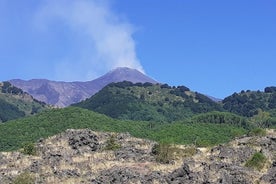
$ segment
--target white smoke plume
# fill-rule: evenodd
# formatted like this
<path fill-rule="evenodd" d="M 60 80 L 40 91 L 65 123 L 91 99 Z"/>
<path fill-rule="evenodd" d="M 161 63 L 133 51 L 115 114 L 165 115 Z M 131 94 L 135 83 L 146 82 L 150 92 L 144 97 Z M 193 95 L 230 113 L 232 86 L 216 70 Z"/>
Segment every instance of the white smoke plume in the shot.
<path fill-rule="evenodd" d="M 78 57 L 73 59 L 69 56 L 64 56 L 61 60 L 57 61 L 56 67 L 59 78 L 71 79 L 75 77 L 81 79 L 80 75 L 84 75 L 87 80 L 117 67 L 125 67 L 134 68 L 144 73 L 144 71 L 136 55 L 135 46 L 135 42 L 133 38 L 134 29 L 132 25 L 113 12 L 108 1 L 104 0 L 48 0 L 41 6 L 35 17 L 35 24 L 41 29 L 46 30 L 58 24 L 63 26 L 71 32 L 73 37 L 84 37 L 84 44 L 79 44 L 85 48 L 78 49 Z"/>

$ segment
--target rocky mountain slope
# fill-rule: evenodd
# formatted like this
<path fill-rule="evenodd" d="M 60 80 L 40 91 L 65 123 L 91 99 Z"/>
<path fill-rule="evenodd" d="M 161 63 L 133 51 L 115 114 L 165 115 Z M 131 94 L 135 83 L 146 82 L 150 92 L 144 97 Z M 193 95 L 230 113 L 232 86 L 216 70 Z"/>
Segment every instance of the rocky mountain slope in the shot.
<path fill-rule="evenodd" d="M 88 129 L 76 130 L 69 129 L 65 132 L 49 138 L 39 140 L 34 147 L 28 146 L 20 152 L 0 152 L 0 182 L 5 184 L 14 183 L 91 183 L 95 184 L 106 183 L 112 183 L 117 184 L 126 183 L 167 183 L 171 184 L 186 183 L 207 183 L 214 184 L 221 183 L 225 184 L 232 183 L 238 183 L 251 184 L 255 183 L 266 184 L 276 183 L 276 134 L 275 130 L 268 130 L 265 136 L 244 137 L 238 138 L 227 144 L 216 146 L 212 148 L 197 148 L 193 146 L 182 146 L 178 145 L 164 146 L 159 146 L 154 142 L 132 137 L 128 134 L 121 134 L 99 132 L 95 132 Z M 26 155 L 21 152 L 23 152 L 35 155 Z"/>
<path fill-rule="evenodd" d="M 44 110 L 48 108 L 45 104 L 36 100 L 30 95 L 29 94 L 24 92 L 20 89 L 12 85 L 8 82 L 4 82 L 0 83 L 0 122 L 4 122 L 26 116 L 35 114 Z"/>
<path fill-rule="evenodd" d="M 156 81 L 138 71 L 134 69 L 126 68 L 118 68 L 113 70 L 101 77 L 91 81 L 83 82 L 63 82 L 51 81 L 43 79 L 35 79 L 27 81 L 18 79 L 10 80 L 11 83 L 15 86 L 30 94 L 35 98 L 48 104 L 49 104 L 61 107 L 69 106 L 71 104 L 79 102 L 85 99 L 90 97 L 100 90 L 105 86 L 113 82 L 130 81 L 135 83 L 140 82 L 144 83 L 147 82 L 153 83 L 157 83 Z"/>

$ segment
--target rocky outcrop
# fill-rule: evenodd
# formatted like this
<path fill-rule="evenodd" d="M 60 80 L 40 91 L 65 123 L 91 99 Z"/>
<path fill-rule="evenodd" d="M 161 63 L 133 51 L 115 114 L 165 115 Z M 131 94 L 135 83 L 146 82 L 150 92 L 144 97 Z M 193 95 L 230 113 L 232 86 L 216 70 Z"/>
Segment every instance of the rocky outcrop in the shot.
<path fill-rule="evenodd" d="M 0 183 L 11 183 L 22 174 L 29 175 L 35 183 L 86 183 L 99 184 L 103 183 L 126 184 L 131 183 L 154 184 L 159 183 L 166 184 L 177 184 L 181 183 L 202 184 L 202 183 L 215 184 L 219 183 L 224 184 L 232 183 L 235 184 L 252 184 L 256 183 L 265 184 L 276 183 L 276 134 L 275 130 L 270 132 L 267 136 L 259 137 L 245 137 L 237 139 L 227 144 L 218 146 L 211 148 L 198 148 L 194 155 L 189 157 L 172 157 L 173 161 L 168 164 L 164 164 L 156 162 L 152 149 L 156 143 L 152 141 L 134 138 L 127 134 L 105 133 L 85 129 L 83 130 L 68 130 L 63 133 L 44 140 L 39 140 L 36 145 L 38 154 L 34 156 L 24 155 L 19 152 L 0 153 Z M 256 152 L 261 153 L 265 156 L 264 167 L 260 170 L 244 166 Z M 174 149 L 185 149 L 185 147 L 178 146 Z M 110 146 L 110 144 L 116 144 L 116 146 Z"/>
<path fill-rule="evenodd" d="M 96 178 L 91 180 L 91 184 L 98 184 L 107 183 L 118 184 L 137 183 L 145 184 L 152 183 L 166 183 L 166 176 L 163 174 L 159 172 L 152 172 L 148 174 L 146 174 L 139 172 L 134 169 L 115 167 L 108 170 L 104 171 Z"/>
<path fill-rule="evenodd" d="M 68 142 L 72 149 L 76 150 L 79 152 L 96 151 L 100 149 L 99 143 L 98 136 L 92 133 L 92 131 L 88 130 L 84 130 L 86 131 L 74 131 L 68 132 Z"/>
<path fill-rule="evenodd" d="M 166 178 L 167 183 L 175 184 L 184 183 L 197 183 L 199 182 L 199 178 L 198 178 L 197 174 L 193 173 L 190 169 L 188 164 L 184 163 L 182 167 L 176 170 L 169 174 L 168 173 L 167 180 Z"/>
<path fill-rule="evenodd" d="M 268 171 L 267 174 L 264 175 L 261 179 L 261 181 L 269 183 L 276 183 L 276 161 L 274 161 L 271 165 L 271 166 Z"/>

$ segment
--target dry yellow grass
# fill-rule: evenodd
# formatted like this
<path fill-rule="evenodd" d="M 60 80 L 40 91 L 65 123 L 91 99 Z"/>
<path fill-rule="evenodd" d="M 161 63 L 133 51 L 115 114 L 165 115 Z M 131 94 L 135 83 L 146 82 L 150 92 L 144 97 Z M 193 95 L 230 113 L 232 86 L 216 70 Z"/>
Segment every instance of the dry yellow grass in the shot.
<path fill-rule="evenodd" d="M 171 172 L 178 168 L 180 168 L 183 163 L 183 161 L 181 160 L 177 160 L 179 161 L 176 161 L 172 164 L 166 164 L 156 163 L 152 163 L 148 166 L 151 171 L 157 171 L 166 173 Z"/>

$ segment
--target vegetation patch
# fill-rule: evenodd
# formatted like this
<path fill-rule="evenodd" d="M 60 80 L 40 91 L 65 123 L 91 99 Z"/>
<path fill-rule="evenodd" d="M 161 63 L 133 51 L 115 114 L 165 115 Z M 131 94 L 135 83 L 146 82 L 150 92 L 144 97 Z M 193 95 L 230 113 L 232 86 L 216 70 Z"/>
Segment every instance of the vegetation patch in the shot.
<path fill-rule="evenodd" d="M 37 154 L 37 150 L 34 143 L 28 142 L 30 143 L 27 143 L 23 144 L 23 147 L 21 152 L 24 154 L 29 155 L 36 155 Z"/>
<path fill-rule="evenodd" d="M 45 103 L 41 102 L 38 101 L 32 98 L 29 94 L 25 93 L 20 89 L 12 85 L 8 82 L 2 82 L 4 83 L 0 83 L 0 122 L 4 122 L 15 119 L 35 114 L 40 112 L 48 108 L 49 108 Z"/>
<path fill-rule="evenodd" d="M 108 150 L 113 150 L 113 151 L 121 148 L 121 145 L 117 142 L 116 137 L 116 136 L 117 135 L 113 134 L 108 138 L 110 139 L 107 139 L 105 148 L 103 149 Z"/>
<path fill-rule="evenodd" d="M 265 136 L 266 134 L 266 130 L 261 128 L 256 128 L 252 129 L 249 133 L 249 136 Z"/>
<path fill-rule="evenodd" d="M 90 98 L 86 100 L 74 105 L 83 108 L 98 112 L 109 116 L 113 118 L 129 120 L 149 121 L 164 122 L 171 122 L 177 120 L 182 120 L 190 117 L 196 114 L 218 110 L 217 111 L 223 110 L 221 105 L 213 101 L 209 98 L 199 93 L 190 91 L 188 87 L 182 86 L 172 87 L 166 84 L 154 84 L 144 83 L 146 84 L 139 83 L 135 84 L 124 81 L 126 82 L 113 83 L 105 87 L 99 92 Z"/>
<path fill-rule="evenodd" d="M 12 184 L 34 184 L 35 182 L 35 178 L 32 174 L 28 172 L 23 172 L 25 173 L 22 173 L 16 177 Z"/>
<path fill-rule="evenodd" d="M 263 170 L 263 168 L 265 164 L 267 159 L 266 158 L 264 154 L 259 152 L 257 152 L 246 162 L 245 166 L 248 167 L 255 169 L 260 171 L 262 168 Z"/>
<path fill-rule="evenodd" d="M 222 112 L 214 111 L 212 112 L 204 113 L 197 115 L 192 118 L 192 122 L 195 123 L 208 123 L 223 124 L 236 125 L 234 126 L 242 127 L 246 129 L 248 129 L 252 128 L 252 126 L 249 121 L 245 117 L 239 116 L 235 114 L 227 112 Z"/>
<path fill-rule="evenodd" d="M 152 153 L 155 157 L 157 162 L 165 164 L 167 164 L 173 161 L 174 160 L 192 156 L 196 154 L 197 152 L 197 150 L 195 146 L 188 146 L 185 148 L 181 148 L 175 145 L 163 142 L 161 143 L 155 144 L 152 149 Z"/>
<path fill-rule="evenodd" d="M 70 108 L 58 109 L 54 109 L 47 111 L 45 111 L 37 115 L 8 122 L 4 124 L 0 124 L 0 151 L 7 151 L 16 150 L 22 147 L 22 144 L 28 142 L 35 143 L 38 139 L 49 137 L 65 131 L 68 129 L 90 129 L 94 131 L 117 132 L 129 132 L 133 137 L 145 138 L 160 142 L 167 142 L 171 144 L 194 144 L 197 146 L 209 146 L 227 142 L 234 138 L 234 137 L 246 134 L 248 132 L 243 128 L 226 124 L 198 123 L 194 123 L 183 121 L 179 122 L 165 123 L 138 121 L 130 121 L 116 120 L 103 115 L 88 110 L 75 107 L 68 107 Z"/>
<path fill-rule="evenodd" d="M 161 142 L 168 142 L 172 144 L 176 144 L 195 145 L 201 147 L 206 147 L 214 145 L 221 143 L 229 142 L 234 137 L 246 134 L 247 130 L 242 128 L 231 125 L 223 124 L 201 123 L 175 122 L 177 123 L 165 124 L 156 127 L 150 132 L 152 133 L 148 136 L 152 139 Z"/>
<path fill-rule="evenodd" d="M 167 143 L 158 143 L 160 144 L 155 144 L 152 149 L 152 154 L 155 155 L 156 161 L 162 163 L 168 164 L 169 163 L 173 160 L 173 153 L 171 147 L 171 145 Z"/>

